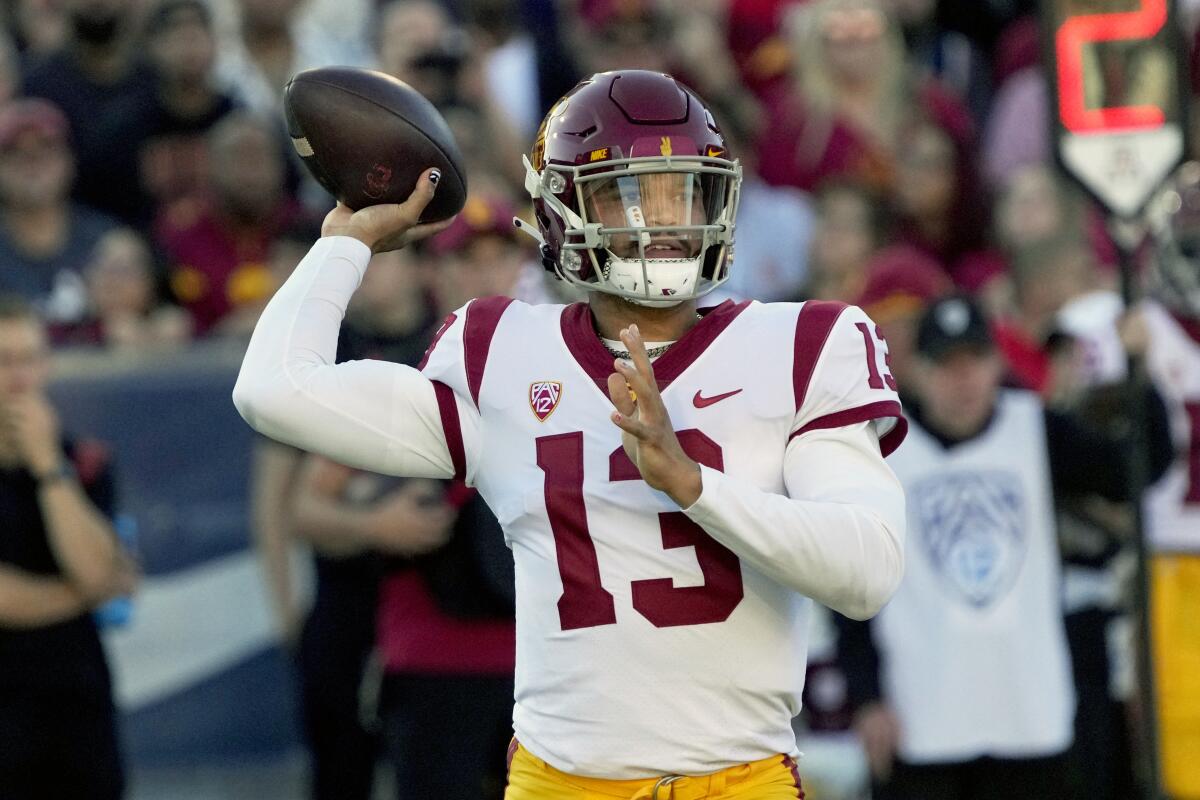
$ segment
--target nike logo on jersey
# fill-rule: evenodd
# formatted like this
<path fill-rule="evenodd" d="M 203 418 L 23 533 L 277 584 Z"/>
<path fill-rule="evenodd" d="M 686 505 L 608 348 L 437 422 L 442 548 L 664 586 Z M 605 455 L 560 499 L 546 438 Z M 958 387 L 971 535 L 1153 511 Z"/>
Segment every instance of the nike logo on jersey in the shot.
<path fill-rule="evenodd" d="M 742 392 L 741 388 L 735 390 L 706 398 L 702 397 L 700 389 L 697 391 L 693 399 L 694 406 L 699 409 L 709 406 Z"/>

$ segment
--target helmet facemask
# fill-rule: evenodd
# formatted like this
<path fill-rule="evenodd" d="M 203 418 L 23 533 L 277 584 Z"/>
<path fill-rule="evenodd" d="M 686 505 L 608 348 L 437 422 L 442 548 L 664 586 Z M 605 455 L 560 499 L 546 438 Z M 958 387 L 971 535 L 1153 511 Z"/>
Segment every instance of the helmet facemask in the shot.
<path fill-rule="evenodd" d="M 554 269 L 561 278 L 582 288 L 617 295 L 644 306 L 670 306 L 711 292 L 727 278 L 732 251 L 735 216 L 740 192 L 741 168 L 737 161 L 705 156 L 658 156 L 608 160 L 581 166 L 550 164 L 539 174 L 527 163 L 527 188 L 563 220 L 564 234 Z"/>

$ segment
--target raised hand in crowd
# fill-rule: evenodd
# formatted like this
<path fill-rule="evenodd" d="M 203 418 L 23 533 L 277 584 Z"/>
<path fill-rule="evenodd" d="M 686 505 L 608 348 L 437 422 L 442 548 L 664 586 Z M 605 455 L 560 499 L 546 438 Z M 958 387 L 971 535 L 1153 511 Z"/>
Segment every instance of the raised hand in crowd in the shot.
<path fill-rule="evenodd" d="M 407 482 L 383 496 L 371 510 L 368 516 L 372 542 L 378 550 L 399 555 L 411 556 L 433 551 L 447 542 L 450 537 L 455 518 L 455 510 L 444 501 L 442 489 L 433 481 L 414 480 Z"/>
<path fill-rule="evenodd" d="M 433 550 L 448 540 L 455 515 L 453 509 L 445 503 L 437 483 L 423 480 L 411 480 L 392 488 L 386 487 L 387 478 L 359 472 L 323 458 L 311 456 L 301 468 L 293 510 L 296 534 L 307 540 L 322 554 L 333 557 L 354 555 L 369 551 L 380 551 L 398 555 L 416 555 Z"/>

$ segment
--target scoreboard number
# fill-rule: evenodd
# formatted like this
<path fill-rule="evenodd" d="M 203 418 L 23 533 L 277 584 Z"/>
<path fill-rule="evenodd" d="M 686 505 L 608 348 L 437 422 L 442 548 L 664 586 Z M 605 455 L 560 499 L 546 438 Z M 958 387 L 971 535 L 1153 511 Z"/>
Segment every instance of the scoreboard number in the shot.
<path fill-rule="evenodd" d="M 1138 215 L 1185 153 L 1186 119 L 1180 64 L 1182 46 L 1172 0 L 1043 0 L 1043 18 L 1048 26 L 1045 49 L 1051 69 L 1051 85 L 1055 112 L 1054 136 L 1061 165 L 1116 217 L 1131 218 Z"/>

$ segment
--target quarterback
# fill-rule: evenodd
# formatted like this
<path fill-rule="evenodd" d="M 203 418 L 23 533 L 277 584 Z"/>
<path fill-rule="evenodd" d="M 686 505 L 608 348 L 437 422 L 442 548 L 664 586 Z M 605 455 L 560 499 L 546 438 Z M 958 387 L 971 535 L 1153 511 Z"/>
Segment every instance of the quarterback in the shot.
<path fill-rule="evenodd" d="M 481 493 L 500 521 L 516 565 L 517 657 L 513 740 L 507 798 L 801 798 L 791 718 L 799 712 L 812 600 L 860 620 L 876 613 L 897 587 L 903 573 L 904 493 L 883 458 L 901 442 L 906 428 L 878 328 L 859 308 L 828 302 L 786 304 L 734 303 L 698 310 L 697 299 L 724 282 L 730 269 L 741 174 L 708 110 L 693 92 L 663 73 L 617 70 L 585 79 L 549 111 L 526 164 L 542 261 L 562 279 L 588 290 L 588 303 L 532 306 L 498 297 L 474 299 L 447 318 L 419 369 L 373 360 L 334 364 L 339 324 L 373 252 L 400 247 L 441 227 L 414 224 L 437 188 L 438 173 L 426 171 L 406 203 L 330 212 L 319 240 L 265 309 L 251 341 L 233 396 L 241 415 L 267 436 L 359 468 L 396 475 L 464 479 Z"/>

